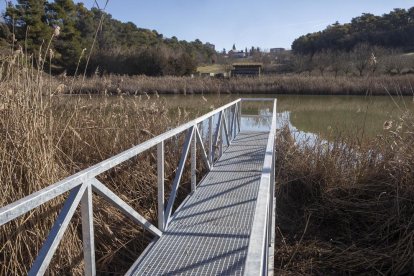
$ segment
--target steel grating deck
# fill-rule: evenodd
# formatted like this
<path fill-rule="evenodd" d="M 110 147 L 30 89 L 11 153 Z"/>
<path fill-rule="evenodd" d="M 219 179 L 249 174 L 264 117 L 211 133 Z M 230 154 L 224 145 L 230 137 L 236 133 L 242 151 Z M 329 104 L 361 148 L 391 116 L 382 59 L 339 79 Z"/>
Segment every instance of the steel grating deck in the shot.
<path fill-rule="evenodd" d="M 242 275 L 248 246 L 250 232 L 263 165 L 264 155 L 269 133 L 265 132 L 240 132 L 216 163 L 213 169 L 197 187 L 196 191 L 181 207 L 174 215 L 168 229 L 159 240 L 153 243 L 133 266 L 130 271 L 134 275 Z"/>

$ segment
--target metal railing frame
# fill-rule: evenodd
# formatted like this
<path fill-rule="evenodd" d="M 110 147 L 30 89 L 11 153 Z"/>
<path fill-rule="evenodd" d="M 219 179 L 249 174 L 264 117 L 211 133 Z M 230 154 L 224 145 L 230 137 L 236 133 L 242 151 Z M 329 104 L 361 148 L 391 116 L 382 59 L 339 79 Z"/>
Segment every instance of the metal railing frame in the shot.
<path fill-rule="evenodd" d="M 254 99 L 260 101 L 273 101 L 273 107 L 270 131 L 267 144 L 262 172 L 253 220 L 246 260 L 244 274 L 248 276 L 267 275 L 269 270 L 268 266 L 269 260 L 269 249 L 271 246 L 271 237 L 275 230 L 275 226 L 272 219 L 275 213 L 274 207 L 275 197 L 275 163 L 276 157 L 275 152 L 277 99 Z"/>
<path fill-rule="evenodd" d="M 216 159 L 220 157 L 223 151 L 224 138 L 228 146 L 240 130 L 241 116 L 241 99 L 238 99 L 198 118 L 171 130 L 75 174 L 6 206 L 0 208 L 0 226 L 29 212 L 43 204 L 69 191 L 69 193 L 58 216 L 30 270 L 28 275 L 43 275 L 47 268 L 78 206 L 81 205 L 82 236 L 85 266 L 85 275 L 96 275 L 95 260 L 95 250 L 93 220 L 93 207 L 92 196 L 93 192 L 101 196 L 128 217 L 158 238 L 162 236 L 163 231 L 167 229 L 171 219 L 172 211 L 189 151 L 191 151 L 191 187 L 194 192 L 197 184 L 196 173 L 197 145 L 200 146 L 202 158 L 208 170 L 211 170 Z M 158 221 L 158 228 L 152 224 L 103 184 L 96 177 L 101 174 L 153 147 L 157 147 Z M 172 190 L 166 206 L 164 202 L 164 141 L 187 131 L 180 160 L 172 186 Z M 204 145 L 203 139 L 198 125 L 208 119 L 208 151 Z M 213 117 L 218 115 L 218 122 L 213 136 Z M 232 119 L 228 122 L 226 117 L 232 115 Z M 219 148 L 219 154 L 216 156 L 216 148 Z"/>
<path fill-rule="evenodd" d="M 247 275 L 257 275 L 257 271 L 252 274 L 248 274 L 257 267 L 252 265 L 252 258 L 258 257 L 263 258 L 263 252 L 256 252 L 259 248 L 263 250 L 263 243 L 267 236 L 262 231 L 268 227 L 268 214 L 274 211 L 270 209 L 269 190 L 274 195 L 274 186 L 269 184 L 269 180 L 274 179 L 274 155 L 273 148 L 274 144 L 276 99 L 238 99 L 207 114 L 171 130 L 75 174 L 6 206 L 0 208 L 0 226 L 29 212 L 43 204 L 69 191 L 69 193 L 58 216 L 30 270 L 28 275 L 44 275 L 53 256 L 78 206 L 81 205 L 82 236 L 85 266 L 85 275 L 96 275 L 95 258 L 95 248 L 93 222 L 93 208 L 92 193 L 96 193 L 122 212 L 126 216 L 151 233 L 157 238 L 161 237 L 163 232 L 167 229 L 171 219 L 173 207 L 189 152 L 191 161 L 191 189 L 193 193 L 197 189 L 196 169 L 197 155 L 196 150 L 198 144 L 201 151 L 201 156 L 208 170 L 212 169 L 215 161 L 223 154 L 223 140 L 225 139 L 227 147 L 240 131 L 241 121 L 241 103 L 245 101 L 274 101 L 272 124 L 259 191 L 259 196 L 256 208 L 247 259 L 246 270 Z M 101 174 L 153 147 L 157 147 L 158 223 L 158 228 L 152 224 L 103 184 L 96 177 Z M 164 141 L 187 131 L 180 160 L 172 186 L 172 190 L 166 206 L 164 202 Z M 199 125 L 208 119 L 208 149 L 205 148 Z M 215 129 L 213 123 L 213 118 L 218 114 L 218 120 Z M 216 156 L 217 147 L 220 153 Z M 267 212 L 259 213 L 267 208 Z M 268 228 L 267 234 L 273 229 Z M 273 169 L 268 168 L 272 164 Z"/>

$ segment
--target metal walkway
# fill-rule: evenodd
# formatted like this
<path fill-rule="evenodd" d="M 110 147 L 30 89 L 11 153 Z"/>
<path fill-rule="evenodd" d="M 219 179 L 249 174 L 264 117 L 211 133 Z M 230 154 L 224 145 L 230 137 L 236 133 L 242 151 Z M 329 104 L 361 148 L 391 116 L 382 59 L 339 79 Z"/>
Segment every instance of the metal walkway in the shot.
<path fill-rule="evenodd" d="M 132 268 L 129 273 L 137 275 L 242 275 L 244 268 L 255 207 L 263 166 L 265 152 L 269 134 L 268 132 L 244 132 L 238 134 L 230 146 L 216 163 L 213 169 L 198 186 L 196 190 L 175 214 L 167 231 L 162 236 Z"/>
<path fill-rule="evenodd" d="M 66 230 L 79 205 L 82 224 L 83 253 L 85 266 L 84 275 L 96 276 L 94 227 L 93 222 L 93 193 L 97 194 L 115 207 L 134 222 L 148 231 L 154 236 L 154 240 L 128 271 L 126 275 L 246 275 L 251 276 L 272 274 L 273 240 L 275 230 L 274 211 L 276 109 L 276 99 L 257 99 L 247 98 L 234 101 L 198 118 L 140 144 L 8 205 L 0 208 L 0 226 L 1 226 L 68 192 L 63 206 L 50 232 L 29 271 L 29 275 L 44 275 Z M 98 176 L 147 150 L 155 147 L 157 152 L 158 221 L 155 225 L 146 219 L 96 178 Z M 167 202 L 164 202 L 165 167 L 164 144 L 169 140 L 178 141 L 177 136 L 185 132 L 185 138 L 179 162 Z M 186 169 L 191 171 L 191 193 L 175 212 L 173 208 L 183 173 Z M 268 130 L 252 132 L 242 129 L 242 107 L 246 105 L 250 115 L 246 116 L 253 120 L 270 119 Z M 255 102 L 268 102 L 272 104 L 272 111 L 269 116 L 269 108 L 257 111 L 257 115 L 250 116 Z M 202 161 L 208 172 L 202 181 L 197 182 L 196 171 L 198 159 Z M 187 159 L 191 160 L 191 168 L 186 168 Z"/>

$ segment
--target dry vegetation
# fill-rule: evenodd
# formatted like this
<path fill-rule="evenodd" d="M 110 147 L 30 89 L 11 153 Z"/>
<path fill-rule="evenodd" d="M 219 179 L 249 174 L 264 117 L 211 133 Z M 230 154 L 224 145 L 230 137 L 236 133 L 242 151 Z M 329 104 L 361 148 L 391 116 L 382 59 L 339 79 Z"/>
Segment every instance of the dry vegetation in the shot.
<path fill-rule="evenodd" d="M 45 187 L 78 171 L 101 161 L 167 130 L 171 126 L 177 125 L 189 120 L 189 114 L 184 110 L 175 110 L 174 120 L 167 114 L 171 111 L 165 101 L 138 97 L 128 99 L 103 97 L 98 101 L 83 97 L 72 98 L 53 96 L 53 92 L 59 89 L 59 83 L 29 65 L 30 61 L 19 52 L 4 61 L 1 68 L 0 129 L 0 179 L 1 187 L 0 206 L 4 206 Z M 97 269 L 100 274 L 112 272 L 123 273 L 151 240 L 151 236 L 140 227 L 135 225 L 97 196 L 94 196 L 94 213 Z M 43 243 L 65 198 L 61 197 L 19 218 L 0 227 L 0 275 L 25 275 Z M 149 220 L 156 224 L 156 167 L 155 150 L 146 152 L 99 177 L 112 190 Z M 53 275 L 70 274 L 82 274 L 83 268 L 80 216 L 76 213 L 51 263 L 49 271 Z M 166 197 L 179 159 L 182 137 L 166 142 Z M 178 192 L 181 198 L 188 194 L 188 175 L 184 175 L 184 183 Z"/>
<path fill-rule="evenodd" d="M 319 141 L 312 145 L 298 145 L 293 142 L 289 130 L 285 129 L 278 134 L 277 218 L 275 264 L 276 274 L 285 275 L 412 275 L 414 271 L 414 151 L 412 145 L 414 141 L 414 117 L 407 113 L 399 121 L 386 123 L 384 134 L 376 139 L 369 142 L 360 143 L 354 138 L 339 138 L 328 144 Z"/>
<path fill-rule="evenodd" d="M 413 140 L 414 120 L 410 114 L 406 114 L 376 141 L 361 143 L 352 139 L 339 138 L 327 146 L 321 142 L 313 145 L 295 145 L 286 129 L 278 134 L 277 222 L 276 273 L 289 275 L 306 274 L 384 274 L 414 274 L 414 201 L 413 175 L 414 159 Z M 174 122 L 168 114 L 171 110 L 165 101 L 149 101 L 146 97 L 130 99 L 102 97 L 100 101 L 92 101 L 87 98 L 72 98 L 52 96 L 63 89 L 59 82 L 33 68 L 25 56 L 18 53 L 3 62 L 1 67 L 0 130 L 0 173 L 1 192 L 0 206 L 4 206 L 67 176 L 124 150 L 189 119 L 185 111 L 177 110 Z M 97 264 L 99 274 L 120 273 L 125 271 L 150 240 L 150 236 L 96 196 L 94 200 L 94 211 Z M 19 275 L 26 274 L 62 205 L 63 198 L 59 198 L 33 212 L 0 227 L 0 275 Z M 149 151 L 105 174 L 99 178 L 138 211 L 152 221 L 156 221 L 156 177 L 154 151 Z M 177 86 L 177 94 L 192 84 L 192 91 L 207 91 L 206 87 L 219 87 L 224 83 L 233 85 L 230 91 L 251 92 L 256 81 L 278 86 L 271 78 L 230 80 L 190 79 L 172 78 L 157 79 L 142 77 L 110 77 L 88 79 L 84 86 L 86 90 L 112 93 L 110 89 L 131 93 L 133 86 L 138 92 L 166 92 Z M 48 270 L 53 275 L 83 273 L 80 219 L 76 214 Z M 180 138 L 166 144 L 167 160 L 166 165 L 167 179 L 172 179 L 178 160 Z M 286 77 L 286 81 L 299 89 L 307 84 Z M 187 194 L 189 186 L 183 185 L 180 191 L 181 197 Z M 401 77 L 402 91 L 410 78 Z M 323 78 L 315 78 L 318 85 L 324 85 Z M 392 84 L 397 79 L 390 79 L 388 85 Z M 317 89 L 311 85 L 308 89 Z"/>
<path fill-rule="evenodd" d="M 410 75 L 400 76 L 368 76 L 364 77 L 348 76 L 311 76 L 294 74 L 292 75 L 275 75 L 263 76 L 259 78 L 237 78 L 225 79 L 194 77 L 157 77 L 135 76 L 118 76 L 112 75 L 100 77 L 97 76 L 86 79 L 84 83 L 79 79 L 74 80 L 70 79 L 63 80 L 67 85 L 66 93 L 81 93 L 104 94 L 132 94 L 134 95 L 148 93 L 171 94 L 206 94 L 210 93 L 217 94 L 297 94 L 324 95 L 406 95 L 413 96 L 411 83 L 414 81 L 414 76 Z"/>

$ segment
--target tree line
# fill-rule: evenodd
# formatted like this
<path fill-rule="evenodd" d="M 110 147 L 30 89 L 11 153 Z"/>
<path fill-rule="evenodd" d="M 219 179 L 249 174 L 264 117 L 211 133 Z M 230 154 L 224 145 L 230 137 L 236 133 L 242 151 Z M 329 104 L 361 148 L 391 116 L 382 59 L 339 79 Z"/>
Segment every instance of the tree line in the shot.
<path fill-rule="evenodd" d="M 77 70 L 85 70 L 89 74 L 95 73 L 134 74 L 144 74 L 152 76 L 169 75 L 186 75 L 194 72 L 198 63 L 209 63 L 215 60 L 215 51 L 199 40 L 191 42 L 179 40 L 175 37 L 167 38 L 156 31 L 139 28 L 132 22 L 124 23 L 115 19 L 109 14 L 98 8 L 87 9 L 83 3 L 75 3 L 71 0 L 56 0 L 52 1 L 40 0 L 18 0 L 16 4 L 8 2 L 6 10 L 2 16 L 4 22 L 0 24 L 0 46 L 8 46 L 16 50 L 20 49 L 32 55 L 33 59 L 38 61 L 41 52 L 49 47 L 49 52 L 45 53 L 51 61 L 49 68 L 55 73 L 66 72 L 73 75 Z"/>
<path fill-rule="evenodd" d="M 389 13 L 381 16 L 377 16 L 369 13 L 365 13 L 358 17 L 352 19 L 350 23 L 342 24 L 337 22 L 327 27 L 325 30 L 305 35 L 298 38 L 292 43 L 292 49 L 295 53 L 304 54 L 313 54 L 324 50 L 341 51 L 345 51 L 349 52 L 359 44 L 367 44 L 373 46 L 378 46 L 386 48 L 402 48 L 407 51 L 414 50 L 414 7 L 407 9 L 395 9 Z"/>

